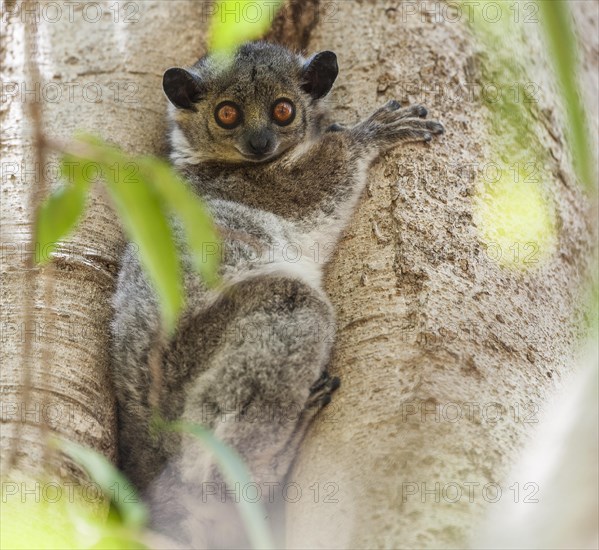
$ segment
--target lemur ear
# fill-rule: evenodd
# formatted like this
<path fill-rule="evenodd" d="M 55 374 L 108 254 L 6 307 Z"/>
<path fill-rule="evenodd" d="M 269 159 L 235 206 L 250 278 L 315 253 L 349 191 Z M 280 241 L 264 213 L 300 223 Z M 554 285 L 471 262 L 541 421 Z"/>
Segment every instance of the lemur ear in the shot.
<path fill-rule="evenodd" d="M 338 74 L 338 67 L 336 53 L 329 51 L 324 51 L 316 54 L 308 60 L 304 66 L 302 78 L 303 77 L 302 89 L 308 93 L 314 99 L 318 99 L 326 95 L 330 90 Z"/>
<path fill-rule="evenodd" d="M 204 91 L 200 81 L 197 77 L 185 69 L 179 68 L 170 68 L 163 74 L 163 90 L 170 101 L 176 108 L 186 109 L 196 111 L 194 104 L 202 98 Z"/>

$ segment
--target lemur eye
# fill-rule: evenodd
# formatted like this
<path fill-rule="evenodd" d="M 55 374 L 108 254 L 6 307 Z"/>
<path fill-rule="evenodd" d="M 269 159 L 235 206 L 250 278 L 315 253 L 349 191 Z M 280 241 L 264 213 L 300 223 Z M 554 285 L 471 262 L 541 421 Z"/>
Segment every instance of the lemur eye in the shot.
<path fill-rule="evenodd" d="M 273 113 L 272 115 L 275 122 L 276 123 L 281 126 L 285 126 L 289 124 L 294 120 L 295 116 L 295 109 L 294 105 L 290 100 L 286 99 L 280 99 L 273 105 Z"/>
<path fill-rule="evenodd" d="M 233 129 L 241 123 L 241 112 L 238 106 L 231 102 L 223 102 L 216 107 L 215 112 L 215 120 L 220 126 L 226 129 Z"/>

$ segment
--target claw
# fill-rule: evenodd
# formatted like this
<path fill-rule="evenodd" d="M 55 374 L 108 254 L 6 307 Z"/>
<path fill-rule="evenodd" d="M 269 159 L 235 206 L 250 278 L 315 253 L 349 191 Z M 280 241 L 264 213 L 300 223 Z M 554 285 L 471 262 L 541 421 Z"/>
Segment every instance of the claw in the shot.
<path fill-rule="evenodd" d="M 329 381 L 330 377 L 327 371 L 326 371 L 321 374 L 321 375 L 319 379 L 310 387 L 310 393 L 314 393 L 318 391 L 324 387 L 327 383 Z"/>
<path fill-rule="evenodd" d="M 435 122 L 431 121 L 428 125 L 428 129 L 434 134 L 442 134 L 446 131 L 445 130 L 442 124 L 438 122 Z"/>
<path fill-rule="evenodd" d="M 326 370 L 318 380 L 314 383 L 310 389 L 310 396 L 306 404 L 307 409 L 317 406 L 322 407 L 330 403 L 331 399 L 331 394 L 340 387 L 340 379 L 336 377 L 331 378 Z"/>
<path fill-rule="evenodd" d="M 326 130 L 326 132 L 337 132 L 342 131 L 346 128 L 344 126 L 338 123 L 332 123 Z"/>
<path fill-rule="evenodd" d="M 417 109 L 416 113 L 419 118 L 426 118 L 426 117 L 428 114 L 428 110 L 423 106 L 418 106 Z"/>

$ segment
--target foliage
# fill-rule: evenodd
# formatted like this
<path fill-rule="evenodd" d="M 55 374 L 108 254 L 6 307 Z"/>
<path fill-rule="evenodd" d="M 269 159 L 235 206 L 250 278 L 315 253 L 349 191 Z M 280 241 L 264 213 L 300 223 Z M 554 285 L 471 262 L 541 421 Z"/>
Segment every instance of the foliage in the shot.
<path fill-rule="evenodd" d="M 205 254 L 207 243 L 219 243 L 218 235 L 202 202 L 168 164 L 154 157 L 131 157 L 94 137 L 82 136 L 74 149 L 79 152 L 65 155 L 61 163 L 63 174 L 67 174 L 67 184 L 55 191 L 41 207 L 36 239 L 44 253 L 40 259 L 45 262 L 60 240 L 66 237 L 83 215 L 86 195 L 92 181 L 97 175 L 101 176 L 129 238 L 137 245 L 141 262 L 158 294 L 164 326 L 168 332 L 173 330 L 183 305 L 181 273 L 176 246 L 167 213 L 182 221 L 188 247 L 193 256 L 195 267 L 210 285 L 217 281 L 217 269 L 216 256 Z"/>
<path fill-rule="evenodd" d="M 77 463 L 85 469 L 88 474 L 102 490 L 104 494 L 109 500 L 113 487 L 128 488 L 128 498 L 117 498 L 112 500 L 120 518 L 123 526 L 135 529 L 143 527 L 147 522 L 148 514 L 144 505 L 140 503 L 135 491 L 126 477 L 101 454 L 90 449 L 66 440 L 57 440 L 55 445 L 73 459 Z"/>
<path fill-rule="evenodd" d="M 490 2 L 485 0 L 473 9 L 472 27 L 483 48 L 480 79 L 482 100 L 489 110 L 489 149 L 483 177 L 474 198 L 475 216 L 481 239 L 489 257 L 510 268 L 528 269 L 543 265 L 556 250 L 557 234 L 556 210 L 552 193 L 547 183 L 554 178 L 549 171 L 548 151 L 535 130 L 544 116 L 538 104 L 538 85 L 531 80 L 530 69 L 521 63 L 518 49 L 526 44 L 530 18 L 510 17 L 519 4 L 508 1 Z M 568 7 L 563 0 L 539 1 L 537 13 L 546 35 L 549 48 L 548 58 L 554 63 L 567 116 L 570 149 L 578 179 L 590 190 L 593 186 L 593 158 L 579 94 L 577 44 Z M 488 6 L 505 14 L 497 20 L 485 16 Z"/>
<path fill-rule="evenodd" d="M 578 71 L 580 64 L 578 56 L 577 38 L 572 25 L 572 16 L 565 0 L 555 0 L 551 1 L 538 1 L 542 20 L 544 27 L 550 52 L 549 56 L 553 63 L 560 86 L 562 103 L 565 109 L 568 121 L 569 146 L 574 162 L 574 166 L 580 181 L 591 191 L 596 192 L 596 175 L 594 171 L 594 157 L 586 123 L 586 117 L 579 90 Z"/>
<path fill-rule="evenodd" d="M 125 476 L 100 453 L 69 441 L 54 439 L 53 446 L 71 457 L 87 474 L 92 483 L 88 486 L 74 484 L 68 492 L 60 481 L 44 481 L 32 479 L 21 479 L 17 482 L 3 481 L 1 516 L 3 526 L 1 547 L 8 549 L 67 549 L 86 548 L 147 549 L 145 534 L 148 517 L 148 511 Z M 219 440 L 208 430 L 198 425 L 185 422 L 169 423 L 158 419 L 155 426 L 161 430 L 191 434 L 199 440 L 214 456 L 223 473 L 223 477 L 230 486 L 249 484 L 251 480 L 248 470 L 237 453 Z M 239 504 L 240 515 L 253 548 L 271 549 L 275 547 L 265 520 L 265 514 L 261 504 L 242 499 Z M 96 487 L 101 493 L 101 500 L 89 499 L 88 487 Z M 26 487 L 30 494 L 25 494 Z"/>
<path fill-rule="evenodd" d="M 508 268 L 528 270 L 542 266 L 555 251 L 556 241 L 555 205 L 547 183 L 552 179 L 546 168 L 547 150 L 537 134 L 539 114 L 538 89 L 530 79 L 529 68 L 522 64 L 518 51 L 526 42 L 528 29 L 525 22 L 509 15 L 514 4 L 508 1 L 490 2 L 486 0 L 473 8 L 472 27 L 482 47 L 479 80 L 481 100 L 488 110 L 488 126 L 489 141 L 474 200 L 474 216 L 479 232 L 479 236 L 489 258 Z M 498 6 L 503 16 L 496 20 L 485 16 L 489 6 Z"/>
<path fill-rule="evenodd" d="M 276 0 L 257 2 L 253 0 L 218 0 L 215 4 L 210 26 L 209 38 L 210 50 L 214 52 L 220 52 L 226 54 L 230 54 L 236 46 L 245 42 L 258 39 L 266 33 L 272 23 L 275 14 L 283 0 Z"/>

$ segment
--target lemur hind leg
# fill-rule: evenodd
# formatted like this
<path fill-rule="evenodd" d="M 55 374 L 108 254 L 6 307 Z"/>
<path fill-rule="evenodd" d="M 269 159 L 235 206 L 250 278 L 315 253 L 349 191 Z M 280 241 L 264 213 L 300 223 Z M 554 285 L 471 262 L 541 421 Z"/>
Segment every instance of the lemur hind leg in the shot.
<path fill-rule="evenodd" d="M 227 327 L 221 327 L 227 343 L 217 347 L 209 358 L 204 373 L 193 382 L 187 392 L 184 418 L 206 424 L 207 419 L 217 438 L 237 449 L 257 481 L 265 481 L 283 478 L 289 465 L 278 462 L 277 457 L 288 444 L 296 430 L 310 397 L 311 388 L 323 374 L 329 361 L 334 335 L 334 320 L 331 306 L 324 294 L 299 280 L 280 276 L 252 278 L 237 284 L 227 291 L 216 308 L 223 307 L 232 312 L 227 319 Z M 184 453 L 182 463 L 192 476 L 195 460 Z M 198 417 L 198 412 L 207 410 L 213 418 Z M 202 476 L 212 479 L 213 473 L 203 472 Z"/>
<path fill-rule="evenodd" d="M 181 332 L 172 349 L 190 346 L 201 349 L 197 342 L 203 338 L 206 318 L 220 325 L 221 342 L 212 342 L 210 355 L 197 358 L 202 367 L 189 380 L 185 393 L 185 407 L 181 419 L 210 427 L 217 439 L 237 450 L 250 472 L 254 491 L 259 491 L 265 505 L 273 486 L 280 488 L 311 418 L 330 400 L 330 394 L 339 386 L 339 380 L 324 374 L 329 361 L 334 335 L 334 319 L 331 306 L 324 294 L 299 280 L 282 276 L 267 276 L 248 279 L 236 284 L 225 292 L 198 323 Z M 247 488 L 227 485 L 217 462 L 195 438 L 185 435 L 181 442 L 181 452 L 175 467 L 187 507 L 194 509 L 194 497 L 197 504 L 194 516 L 198 521 L 192 530 L 203 531 L 202 535 L 190 532 L 188 537 L 202 544 L 207 531 L 211 532 L 209 545 L 239 544 L 237 540 L 228 539 L 227 528 L 223 533 L 218 526 L 230 526 L 235 514 L 235 491 L 243 491 Z"/>

